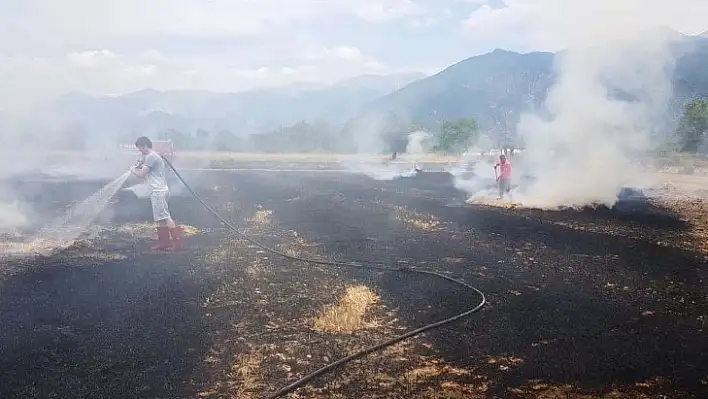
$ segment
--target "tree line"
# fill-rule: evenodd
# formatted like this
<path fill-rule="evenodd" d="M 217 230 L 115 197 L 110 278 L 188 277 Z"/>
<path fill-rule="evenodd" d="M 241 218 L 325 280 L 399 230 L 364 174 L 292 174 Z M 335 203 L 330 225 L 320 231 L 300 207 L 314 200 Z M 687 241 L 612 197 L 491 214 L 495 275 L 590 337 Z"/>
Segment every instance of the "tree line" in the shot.
<path fill-rule="evenodd" d="M 376 120 L 373 128 L 360 128 L 356 121 L 349 123 L 342 128 L 323 122 L 313 122 L 301 121 L 290 126 L 285 126 L 260 134 L 239 135 L 227 130 L 212 132 L 200 129 L 195 132 L 187 132 L 176 129 L 170 129 L 159 132 L 154 138 L 158 140 L 171 140 L 177 150 L 202 150 L 244 152 L 303 152 L 353 153 L 360 152 L 359 141 L 375 138 L 382 140 L 377 150 L 385 152 L 404 152 L 408 143 L 408 138 L 411 133 L 422 130 L 429 133 L 432 140 L 432 151 L 450 153 L 462 152 L 471 145 L 475 144 L 479 136 L 479 129 L 474 119 L 465 118 L 442 121 L 436 126 L 425 126 L 413 123 L 405 123 L 399 118 L 392 114 L 381 120 Z"/>
<path fill-rule="evenodd" d="M 203 150 L 245 152 L 313 152 L 345 153 L 368 152 L 360 143 L 374 139 L 380 140 L 374 147 L 380 152 L 404 152 L 408 143 L 409 134 L 418 131 L 425 131 L 430 137 L 429 151 L 450 154 L 459 154 L 474 145 L 510 148 L 519 147 L 515 135 L 499 137 L 494 140 L 482 134 L 476 121 L 472 118 L 460 118 L 440 121 L 433 123 L 417 123 L 401 117 L 392 111 L 372 117 L 353 119 L 342 128 L 323 122 L 313 122 L 301 121 L 290 126 L 284 126 L 262 134 L 239 135 L 227 130 L 212 132 L 200 129 L 195 132 L 188 132 L 172 129 L 160 132 L 156 138 L 162 140 L 171 139 L 178 150 Z M 672 150 L 691 153 L 708 153 L 708 98 L 697 98 L 685 103 L 673 139 L 667 141 Z"/>
<path fill-rule="evenodd" d="M 677 130 L 676 141 L 678 151 L 693 153 L 708 153 L 708 98 L 698 98 L 686 103 L 683 108 L 683 112 Z"/>

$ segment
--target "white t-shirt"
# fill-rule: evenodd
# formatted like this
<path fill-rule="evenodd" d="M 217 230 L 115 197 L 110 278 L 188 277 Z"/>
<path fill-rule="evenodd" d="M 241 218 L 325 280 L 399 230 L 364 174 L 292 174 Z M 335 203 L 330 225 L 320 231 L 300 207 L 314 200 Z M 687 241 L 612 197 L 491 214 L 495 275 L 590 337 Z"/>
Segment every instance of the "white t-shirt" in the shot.
<path fill-rule="evenodd" d="M 159 154 L 154 151 L 152 151 L 146 155 L 140 157 L 139 160 L 144 166 L 150 169 L 146 177 L 147 184 L 151 192 L 164 192 L 168 191 L 168 187 L 166 177 L 166 169 L 167 167 L 165 162 Z"/>

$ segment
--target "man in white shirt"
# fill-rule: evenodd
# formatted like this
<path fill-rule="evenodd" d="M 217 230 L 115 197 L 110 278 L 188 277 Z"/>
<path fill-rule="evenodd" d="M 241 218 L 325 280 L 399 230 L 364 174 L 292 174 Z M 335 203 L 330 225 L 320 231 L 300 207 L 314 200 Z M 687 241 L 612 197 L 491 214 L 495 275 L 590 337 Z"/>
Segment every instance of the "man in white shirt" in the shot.
<path fill-rule="evenodd" d="M 158 243 L 152 249 L 157 250 L 172 249 L 181 249 L 181 227 L 176 225 L 170 214 L 167 201 L 169 190 L 166 178 L 167 166 L 164 160 L 158 153 L 153 150 L 153 142 L 148 138 L 143 136 L 137 139 L 135 145 L 141 153 L 138 164 L 130 169 L 131 173 L 140 178 L 144 178 L 150 191 L 150 197 L 152 208 L 153 218 L 158 225 L 157 227 Z M 171 235 L 172 241 L 169 240 Z"/>

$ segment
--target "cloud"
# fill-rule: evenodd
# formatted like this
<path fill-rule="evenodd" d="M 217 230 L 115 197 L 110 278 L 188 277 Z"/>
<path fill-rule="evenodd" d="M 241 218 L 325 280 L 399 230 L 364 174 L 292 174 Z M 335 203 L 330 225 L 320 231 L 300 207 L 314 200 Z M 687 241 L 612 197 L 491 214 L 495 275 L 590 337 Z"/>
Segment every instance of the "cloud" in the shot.
<path fill-rule="evenodd" d="M 521 51 L 556 50 L 588 38 L 615 39 L 597 20 L 602 19 L 609 24 L 622 23 L 637 29 L 665 24 L 687 33 L 697 33 L 705 28 L 703 15 L 708 15 L 708 2 L 701 0 L 302 0 L 132 0 L 110 1 L 80 0 L 26 0 L 14 2 L 1 0 L 3 11 L 0 15 L 0 110 L 23 109 L 36 102 L 67 91 L 80 90 L 95 94 L 123 93 L 148 87 L 159 89 L 197 89 L 231 91 L 292 83 L 299 80 L 328 82 L 361 74 L 421 70 L 421 66 L 434 70 L 463 58 L 496 48 Z M 455 35 L 459 23 L 465 35 Z"/>
<path fill-rule="evenodd" d="M 667 26 L 687 34 L 696 34 L 705 29 L 705 15 L 708 15 L 708 2 L 701 0 L 618 0 L 505 0 L 502 7 L 492 7 L 486 4 L 473 11 L 463 23 L 463 30 L 470 40 L 479 43 L 488 42 L 490 47 L 502 41 L 509 49 L 521 51 L 549 50 L 554 51 L 576 44 L 594 44 L 599 42 L 616 40 L 616 29 L 606 29 L 615 24 L 623 25 L 622 32 L 638 32 L 660 26 Z"/>
<path fill-rule="evenodd" d="M 366 73 L 379 74 L 402 72 L 408 71 L 390 67 L 372 57 L 365 54 L 356 46 L 338 45 L 330 47 L 311 48 L 306 50 L 300 58 L 291 64 L 278 69 L 259 68 L 256 76 L 266 85 L 278 85 L 296 82 L 318 82 L 323 83 L 334 82 L 349 77 Z"/>
<path fill-rule="evenodd" d="M 410 20 L 409 25 L 410 27 L 415 28 L 424 28 L 432 26 L 438 23 L 439 22 L 437 18 L 430 16 L 425 16 L 427 17 L 415 18 Z"/>
<path fill-rule="evenodd" d="M 54 34 L 61 44 L 86 45 L 95 45 L 97 41 L 112 39 L 158 36 L 250 36 L 264 34 L 284 24 L 300 20 L 309 19 L 332 11 L 331 3 L 302 0 L 227 1 L 221 0 L 204 1 L 188 0 L 154 0 L 147 2 L 136 0 L 123 0 L 119 2 L 98 2 L 90 0 L 65 0 L 61 2 L 42 0 L 24 0 L 28 4 L 12 16 L 12 28 L 30 34 L 37 27 L 41 27 L 41 34 Z"/>
<path fill-rule="evenodd" d="M 410 16 L 419 17 L 429 13 L 429 9 L 421 3 L 408 0 L 382 0 L 380 1 L 363 1 L 355 10 L 356 15 L 365 20 L 375 22 L 383 22 Z"/>
<path fill-rule="evenodd" d="M 23 48 L 27 51 L 27 44 L 39 49 L 56 48 L 65 49 L 66 46 L 99 47 L 111 41 L 134 40 L 149 37 L 258 37 L 277 35 L 295 23 L 314 21 L 321 18 L 337 18 L 351 16 L 373 22 L 383 22 L 408 16 L 421 16 L 428 11 L 421 1 L 405 0 L 246 0 L 152 0 L 148 2 L 139 0 L 104 1 L 84 0 L 64 0 L 60 2 L 47 0 L 23 0 L 22 5 L 0 15 L 0 43 L 10 45 L 19 37 L 25 38 Z M 42 40 L 52 36 L 52 41 Z"/>
<path fill-rule="evenodd" d="M 329 48 L 324 48 L 312 49 L 307 52 L 305 58 L 309 60 L 329 60 L 360 61 L 364 59 L 364 57 L 360 50 L 356 47 L 350 46 L 336 46 Z"/>
<path fill-rule="evenodd" d="M 22 56 L 0 56 L 0 99 L 0 110 L 11 112 L 28 112 L 30 106 L 50 97 L 74 90 L 79 90 L 95 95 L 109 95 L 120 94 L 149 87 L 161 90 L 177 89 L 225 92 L 291 84 L 297 82 L 313 82 L 328 83 L 354 76 L 369 73 L 381 74 L 410 71 L 390 67 L 363 52 L 355 46 L 340 45 L 330 47 L 310 48 L 298 57 L 282 61 L 280 65 L 258 65 L 250 67 L 239 66 L 240 62 L 230 62 L 226 57 L 215 63 L 212 57 L 167 56 L 155 50 L 139 53 L 123 54 L 104 49 L 71 52 L 64 55 L 49 58 Z"/>
<path fill-rule="evenodd" d="M 366 73 L 385 73 L 402 69 L 408 71 L 415 68 L 392 68 L 366 50 L 364 37 L 368 26 L 380 26 L 402 20 L 410 22 L 405 26 L 432 24 L 433 0 L 150 0 L 97 1 L 93 0 L 26 0 L 11 3 L 1 0 L 3 11 L 0 15 L 0 111 L 24 111 L 38 102 L 67 91 L 78 90 L 94 94 L 123 93 L 148 87 L 160 89 L 197 89 L 231 91 L 291 83 L 301 80 L 331 81 Z M 355 44 L 336 43 L 337 37 L 344 41 L 359 41 Z"/>
<path fill-rule="evenodd" d="M 66 55 L 66 57 L 69 64 L 78 68 L 94 68 L 99 66 L 106 61 L 112 61 L 117 58 L 116 54 L 107 50 L 96 50 L 94 51 L 72 52 Z"/>

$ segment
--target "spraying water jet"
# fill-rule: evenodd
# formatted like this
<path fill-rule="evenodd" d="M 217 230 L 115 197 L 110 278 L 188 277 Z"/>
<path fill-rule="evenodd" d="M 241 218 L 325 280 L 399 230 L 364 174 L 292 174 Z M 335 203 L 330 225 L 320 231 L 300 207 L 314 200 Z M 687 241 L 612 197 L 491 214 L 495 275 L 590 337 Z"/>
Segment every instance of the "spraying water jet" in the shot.
<path fill-rule="evenodd" d="M 107 206 L 129 177 L 129 171 L 111 181 L 99 190 L 84 200 L 71 206 L 64 214 L 52 220 L 33 234 L 27 239 L 18 243 L 5 243 L 3 250 L 5 255 L 20 255 L 37 254 L 46 255 L 54 251 L 66 248 L 74 243 L 80 236 L 88 231 L 90 226 L 96 218 Z"/>

